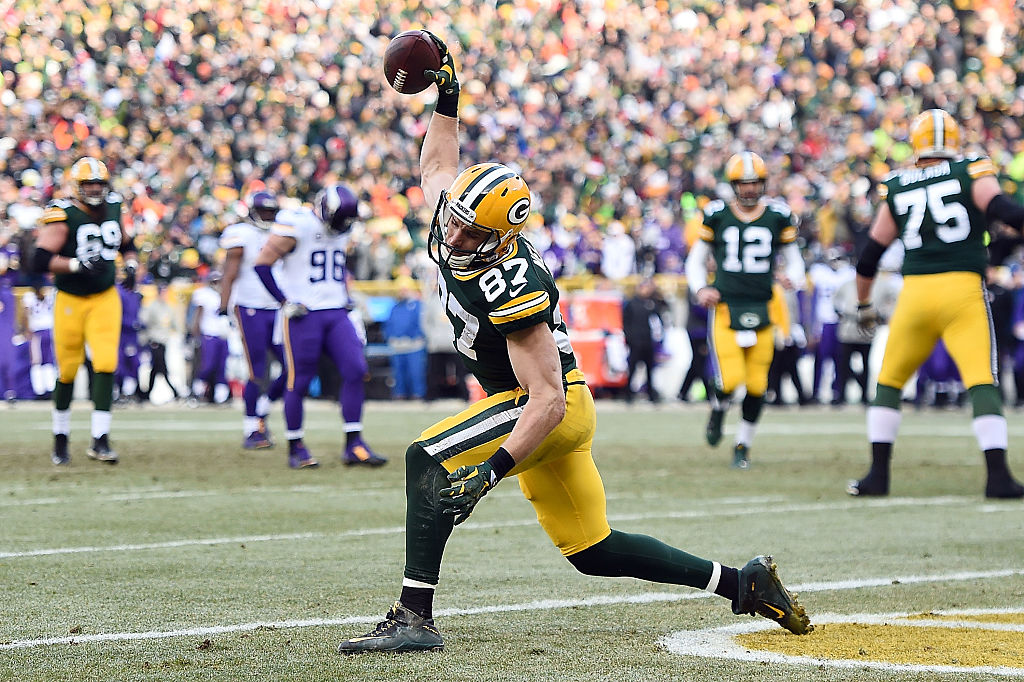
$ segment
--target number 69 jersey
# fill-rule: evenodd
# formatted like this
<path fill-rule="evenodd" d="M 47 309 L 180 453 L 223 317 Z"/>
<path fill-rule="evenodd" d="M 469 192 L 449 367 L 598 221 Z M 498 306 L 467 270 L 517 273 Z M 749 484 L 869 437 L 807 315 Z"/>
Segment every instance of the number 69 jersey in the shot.
<path fill-rule="evenodd" d="M 99 274 L 87 273 L 68 273 L 55 275 L 54 280 L 57 289 L 76 296 L 85 296 L 103 292 L 113 286 L 115 281 L 115 261 L 122 242 L 122 228 L 120 223 L 123 199 L 117 193 L 109 192 L 105 201 L 98 208 L 100 212 L 97 216 L 85 211 L 73 201 L 62 199 L 54 200 L 47 205 L 41 218 L 43 224 L 66 222 L 68 233 L 59 255 L 86 261 L 98 254 L 103 258 Z"/>
<path fill-rule="evenodd" d="M 771 299 L 775 256 L 782 245 L 795 241 L 797 233 L 790 210 L 785 203 L 777 200 L 763 202 L 758 208 L 760 214 L 753 218 L 741 218 L 722 200 L 714 200 L 706 206 L 699 238 L 708 242 L 716 263 L 714 286 L 720 293 L 724 302 L 765 302 Z"/>
<path fill-rule="evenodd" d="M 336 309 L 345 307 L 348 303 L 345 262 L 347 236 L 330 232 L 310 209 L 280 210 L 270 233 L 295 239 L 296 243 L 292 251 L 282 258 L 282 274 L 281 289 L 289 301 L 303 304 L 310 310 Z"/>
<path fill-rule="evenodd" d="M 553 278 L 540 257 L 524 237 L 518 236 L 509 256 L 483 270 L 464 274 L 442 267 L 439 282 L 440 296 L 456 335 L 455 345 L 468 370 L 473 373 L 486 393 L 490 395 L 519 387 L 510 361 L 505 335 L 545 322 L 551 330 L 560 354 L 563 376 L 576 367 L 575 357 L 558 306 L 559 294 Z"/>
<path fill-rule="evenodd" d="M 905 249 L 903 275 L 914 275 L 961 271 L 984 274 L 987 260 L 985 242 L 988 220 L 974 204 L 971 190 L 974 180 L 989 175 L 996 175 L 996 168 L 987 156 L 967 159 L 944 161 L 927 166 L 899 170 L 887 175 L 879 186 L 879 197 L 887 203 L 899 230 Z"/>

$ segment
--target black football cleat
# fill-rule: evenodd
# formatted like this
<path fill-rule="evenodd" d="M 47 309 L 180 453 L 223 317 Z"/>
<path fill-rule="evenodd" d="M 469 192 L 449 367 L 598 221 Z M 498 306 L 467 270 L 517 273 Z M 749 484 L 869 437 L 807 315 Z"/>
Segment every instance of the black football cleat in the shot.
<path fill-rule="evenodd" d="M 424 619 L 397 601 L 387 613 L 385 620 L 381 622 L 368 634 L 341 642 L 338 647 L 338 653 L 346 655 L 374 652 L 408 652 L 439 651 L 443 650 L 444 644 L 443 639 L 432 619 Z"/>
<path fill-rule="evenodd" d="M 861 497 L 872 496 L 887 496 L 889 493 L 889 485 L 887 480 L 883 480 L 874 476 L 870 474 L 859 480 L 852 480 L 848 482 L 846 489 L 848 495 Z"/>
<path fill-rule="evenodd" d="M 723 428 L 722 430 L 725 413 L 724 410 L 712 408 L 709 419 L 707 423 L 705 435 L 708 444 L 714 447 L 718 445 L 722 438 Z"/>
<path fill-rule="evenodd" d="M 811 632 L 813 628 L 803 606 L 799 604 L 796 594 L 790 594 L 782 584 L 777 574 L 777 568 L 771 556 L 757 556 L 739 570 L 739 591 L 737 599 L 732 603 L 732 609 L 735 614 L 760 615 L 773 621 L 794 634 L 801 635 Z"/>
<path fill-rule="evenodd" d="M 750 465 L 749 452 L 748 446 L 741 444 L 735 444 L 733 459 L 731 466 L 736 469 L 745 470 L 749 469 Z"/>
<path fill-rule="evenodd" d="M 985 493 L 985 498 L 996 499 L 1019 499 L 1024 498 L 1024 485 L 1017 481 L 1012 476 L 995 477 L 989 476 L 986 486 Z"/>
<path fill-rule="evenodd" d="M 70 457 L 68 447 L 68 436 L 65 434 L 55 434 L 54 447 L 51 453 L 51 462 L 57 466 L 64 466 L 70 464 Z"/>
<path fill-rule="evenodd" d="M 91 446 L 87 451 L 87 455 L 91 458 L 98 461 L 110 464 L 118 464 L 118 455 L 110 448 L 108 440 L 108 435 L 104 434 L 98 438 L 94 438 Z"/>

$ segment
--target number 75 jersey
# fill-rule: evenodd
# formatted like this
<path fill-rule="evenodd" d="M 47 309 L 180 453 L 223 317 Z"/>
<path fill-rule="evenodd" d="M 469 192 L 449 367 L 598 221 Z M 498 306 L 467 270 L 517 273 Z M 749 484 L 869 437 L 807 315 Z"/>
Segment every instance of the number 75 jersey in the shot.
<path fill-rule="evenodd" d="M 486 393 L 490 395 L 519 387 L 509 356 L 505 335 L 543 323 L 550 328 L 559 352 L 563 376 L 576 367 L 575 357 L 558 306 L 559 293 L 552 276 L 540 256 L 523 236 L 518 236 L 509 255 L 486 269 L 469 273 L 459 273 L 442 266 L 439 281 L 441 301 L 454 328 L 456 338 L 455 345 L 469 372 L 473 373 Z"/>
<path fill-rule="evenodd" d="M 348 237 L 330 233 L 310 209 L 280 210 L 271 229 L 272 234 L 293 238 L 296 242 L 293 250 L 283 257 L 280 286 L 288 301 L 304 304 L 309 310 L 336 309 L 345 307 L 349 301 L 346 282 L 345 255 Z"/>
<path fill-rule="evenodd" d="M 765 199 L 756 210 L 761 211 L 754 218 L 741 218 L 722 200 L 714 200 L 706 206 L 699 238 L 708 243 L 716 264 L 714 286 L 720 293 L 724 302 L 765 302 L 771 299 L 775 256 L 782 245 L 795 241 L 797 232 L 790 209 L 783 201 Z"/>
<path fill-rule="evenodd" d="M 984 274 L 987 261 L 985 235 L 988 228 L 988 219 L 975 205 L 972 196 L 973 181 L 988 175 L 995 176 L 996 170 L 991 160 L 984 156 L 960 160 L 942 161 L 931 165 L 898 170 L 886 176 L 878 187 L 880 199 L 886 202 L 898 227 L 905 249 L 903 275 L 914 275 L 961 271 Z"/>

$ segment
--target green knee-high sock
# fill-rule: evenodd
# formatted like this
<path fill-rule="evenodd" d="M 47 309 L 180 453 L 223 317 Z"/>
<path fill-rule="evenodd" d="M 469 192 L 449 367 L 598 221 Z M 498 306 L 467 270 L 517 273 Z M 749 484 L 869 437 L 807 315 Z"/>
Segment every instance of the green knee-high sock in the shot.
<path fill-rule="evenodd" d="M 113 373 L 100 373 L 98 372 L 94 374 L 92 389 L 92 398 L 94 405 L 96 411 L 110 412 L 112 401 L 113 378 Z"/>
<path fill-rule="evenodd" d="M 454 517 L 441 514 L 439 491 L 449 486 L 447 471 L 418 445 L 413 443 L 406 451 L 406 492 L 407 500 L 405 577 L 419 582 L 435 585 L 439 582 L 440 566 L 445 545 L 454 527 Z"/>
<path fill-rule="evenodd" d="M 74 384 L 57 381 L 53 392 L 54 404 L 56 410 L 61 411 L 68 410 L 72 401 Z"/>
<path fill-rule="evenodd" d="M 654 538 L 639 534 L 632 534 L 613 530 L 608 537 L 592 547 L 567 557 L 576 569 L 587 575 L 614 577 L 633 577 L 655 582 L 685 585 L 700 589 L 707 588 L 714 570 L 713 562 L 695 556 L 666 544 Z"/>

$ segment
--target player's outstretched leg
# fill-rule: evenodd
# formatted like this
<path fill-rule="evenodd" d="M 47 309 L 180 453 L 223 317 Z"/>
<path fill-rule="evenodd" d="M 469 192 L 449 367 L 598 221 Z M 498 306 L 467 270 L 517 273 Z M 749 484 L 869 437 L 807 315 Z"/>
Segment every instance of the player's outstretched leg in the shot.
<path fill-rule="evenodd" d="M 735 614 L 761 615 L 797 635 L 807 634 L 814 629 L 802 605 L 798 602 L 796 594 L 789 593 L 779 579 L 776 565 L 770 556 L 757 556 L 749 561 L 739 572 L 739 593 L 731 608 Z"/>

